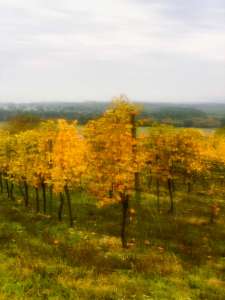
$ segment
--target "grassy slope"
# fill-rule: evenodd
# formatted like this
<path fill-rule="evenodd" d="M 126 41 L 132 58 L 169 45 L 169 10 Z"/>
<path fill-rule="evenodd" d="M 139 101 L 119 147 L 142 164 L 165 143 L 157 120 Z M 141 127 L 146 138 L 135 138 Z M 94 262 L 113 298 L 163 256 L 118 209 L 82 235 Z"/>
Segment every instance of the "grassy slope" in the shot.
<path fill-rule="evenodd" d="M 130 248 L 126 250 L 121 249 L 119 237 L 119 228 L 120 210 L 118 206 L 97 209 L 94 201 L 83 194 L 73 194 L 73 207 L 76 220 L 74 229 L 69 229 L 66 222 L 60 223 L 56 221 L 56 217 L 46 216 L 25 210 L 19 198 L 13 202 L 0 195 L 0 299 L 108 299 L 179 299 L 183 300 L 194 299 L 225 299 L 225 236 L 224 209 L 215 225 L 208 225 L 208 199 L 203 195 L 193 195 L 189 198 L 181 194 L 177 194 L 177 211 L 175 216 L 169 216 L 166 211 L 168 205 L 166 195 L 164 196 L 163 211 L 160 215 L 155 212 L 155 196 L 147 196 L 142 201 L 142 226 L 138 227 L 135 219 L 130 221 L 129 230 Z M 138 235 L 146 243 L 142 246 L 138 246 Z"/>

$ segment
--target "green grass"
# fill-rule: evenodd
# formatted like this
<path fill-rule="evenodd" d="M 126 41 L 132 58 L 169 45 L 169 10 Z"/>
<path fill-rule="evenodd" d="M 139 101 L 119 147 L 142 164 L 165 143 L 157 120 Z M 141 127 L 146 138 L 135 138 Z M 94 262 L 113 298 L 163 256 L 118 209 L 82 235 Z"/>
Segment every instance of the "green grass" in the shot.
<path fill-rule="evenodd" d="M 138 226 L 136 219 L 130 220 L 128 231 L 129 248 L 124 250 L 121 246 L 119 237 L 120 223 L 120 207 L 116 205 L 102 208 L 97 208 L 95 201 L 83 193 L 73 193 L 73 209 L 75 220 L 74 229 L 68 228 L 66 212 L 62 223 L 58 222 L 55 213 L 46 216 L 42 214 L 35 214 L 32 204 L 29 210 L 24 209 L 19 196 L 14 203 L 4 195 L 0 196 L 0 299 L 88 299 L 92 300 L 99 299 L 111 300 L 128 299 L 174 299 L 178 300 L 199 299 L 208 299 L 221 300 L 225 299 L 225 210 L 223 206 L 223 200 L 218 196 L 218 200 L 222 209 L 216 224 L 209 224 L 209 205 L 211 200 L 204 195 L 194 194 L 188 197 L 180 192 L 176 194 L 176 212 L 174 216 L 167 214 L 168 200 L 165 192 L 162 203 L 162 211 L 159 215 L 155 208 L 155 195 L 144 195 L 141 204 L 141 226 Z M 56 198 L 53 204 L 53 209 L 58 204 Z"/>

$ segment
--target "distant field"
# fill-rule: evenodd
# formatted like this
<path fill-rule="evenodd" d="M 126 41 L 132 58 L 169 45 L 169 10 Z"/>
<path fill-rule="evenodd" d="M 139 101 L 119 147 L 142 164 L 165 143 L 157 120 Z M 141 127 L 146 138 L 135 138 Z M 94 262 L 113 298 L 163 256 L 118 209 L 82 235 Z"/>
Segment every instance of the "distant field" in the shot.
<path fill-rule="evenodd" d="M 140 128 L 139 126 L 137 133 L 138 131 L 138 135 L 143 134 L 147 134 L 149 131 L 150 127 L 144 126 L 146 127 L 141 126 Z M 217 128 L 196 128 L 194 129 L 200 130 L 206 133 L 214 133 L 216 129 Z M 0 121 L 0 128 L 3 128 L 7 123 L 6 121 Z M 84 126 L 85 125 L 79 125 L 78 127 L 81 131 Z"/>
<path fill-rule="evenodd" d="M 216 128 L 193 128 L 196 129 L 208 134 L 213 134 L 215 132 Z M 149 131 L 151 127 L 139 127 L 138 129 L 138 133 L 139 135 L 142 134 L 148 134 Z"/>

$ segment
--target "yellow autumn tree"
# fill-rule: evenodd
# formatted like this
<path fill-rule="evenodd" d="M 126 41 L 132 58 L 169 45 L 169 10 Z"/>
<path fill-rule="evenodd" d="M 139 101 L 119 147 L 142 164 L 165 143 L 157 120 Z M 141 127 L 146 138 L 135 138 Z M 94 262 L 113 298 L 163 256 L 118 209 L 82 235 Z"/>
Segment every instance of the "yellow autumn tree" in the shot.
<path fill-rule="evenodd" d="M 52 155 L 53 157 L 53 150 L 56 137 L 57 133 L 57 125 L 56 121 L 48 120 L 50 121 L 43 122 L 38 129 L 38 134 L 37 132 L 38 138 L 37 153 L 35 157 L 34 166 L 36 174 L 37 182 L 37 186 L 41 188 L 42 192 L 43 204 L 43 212 L 46 213 L 47 211 L 47 188 L 51 189 L 50 190 L 50 197 L 52 198 L 52 191 L 53 185 L 51 176 L 52 176 L 53 161 Z M 49 200 L 51 204 L 52 199 Z"/>
<path fill-rule="evenodd" d="M 4 186 L 3 182 L 5 181 L 8 197 L 12 196 L 12 193 L 13 185 L 9 186 L 11 181 L 12 184 L 12 176 L 10 172 L 10 168 L 11 164 L 12 161 L 15 156 L 15 146 L 14 148 L 15 139 L 10 135 L 8 131 L 4 130 L 0 130 L 0 178 L 1 190 L 3 193 L 3 186 Z"/>
<path fill-rule="evenodd" d="M 101 204 L 110 204 L 113 202 L 117 202 L 121 203 L 122 209 L 122 217 L 121 238 L 123 247 L 126 247 L 126 223 L 130 197 L 135 188 L 135 174 L 138 169 L 136 158 L 134 154 L 134 148 L 136 141 L 132 132 L 133 126 L 132 122 L 133 116 L 138 113 L 138 109 L 123 98 L 118 99 L 114 100 L 109 109 L 105 112 L 103 116 L 96 120 L 89 122 L 85 130 L 85 134 L 89 148 L 90 148 L 88 164 L 89 188 L 92 192 L 98 196 Z"/>
<path fill-rule="evenodd" d="M 174 208 L 173 193 L 175 180 L 184 176 L 188 181 L 189 184 L 193 177 L 201 172 L 205 169 L 205 162 L 203 158 L 203 152 L 204 142 L 203 135 L 198 130 L 188 129 L 178 129 L 168 126 L 162 125 L 164 126 L 158 126 L 150 129 L 150 133 L 146 138 L 146 166 L 151 172 L 151 176 L 155 177 L 156 181 L 157 199 L 157 205 L 159 210 L 159 190 L 160 182 L 166 182 L 167 184 L 170 200 L 170 207 L 169 212 L 173 212 Z"/>
<path fill-rule="evenodd" d="M 11 179 L 11 184 L 14 184 L 18 186 L 24 197 L 25 202 L 25 206 L 28 206 L 29 202 L 29 187 L 34 187 L 34 183 L 36 179 L 35 174 L 34 163 L 36 158 L 37 148 L 38 139 L 35 134 L 36 131 L 30 130 L 11 135 L 11 140 L 13 140 L 13 153 L 14 153 L 13 157 L 10 161 L 8 174 Z"/>
<path fill-rule="evenodd" d="M 73 226 L 73 220 L 71 204 L 70 191 L 77 187 L 81 185 L 82 180 L 82 176 L 85 174 L 87 166 L 87 150 L 86 143 L 84 139 L 79 132 L 77 128 L 77 121 L 70 123 L 64 120 L 58 120 L 57 125 L 57 135 L 56 135 L 52 151 L 52 160 L 51 179 L 53 186 L 54 192 L 60 195 L 60 205 L 58 215 L 61 220 L 64 202 L 63 191 L 65 193 L 67 200 L 69 210 L 70 220 L 70 225 Z"/>

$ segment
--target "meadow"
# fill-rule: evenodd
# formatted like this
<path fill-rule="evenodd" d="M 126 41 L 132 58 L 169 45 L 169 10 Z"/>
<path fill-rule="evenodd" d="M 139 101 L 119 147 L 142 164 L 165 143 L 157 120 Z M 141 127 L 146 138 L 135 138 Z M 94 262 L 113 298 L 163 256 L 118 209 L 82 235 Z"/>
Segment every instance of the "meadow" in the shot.
<path fill-rule="evenodd" d="M 136 218 L 130 219 L 128 229 L 128 249 L 121 249 L 119 224 L 115 224 L 115 219 L 120 219 L 120 210 L 117 204 L 98 209 L 96 202 L 84 193 L 73 193 L 72 200 L 75 222 L 74 228 L 70 228 L 66 221 L 62 222 L 57 221 L 54 205 L 58 205 L 56 198 L 53 203 L 52 214 L 35 214 L 35 203 L 31 203 L 29 210 L 23 208 L 21 197 L 17 197 L 12 204 L 5 194 L 1 195 L 0 218 L 0 299 L 132 299 L 208 299 L 223 300 L 225 293 L 225 218 L 224 199 L 217 199 L 223 208 L 215 224 L 210 224 L 210 207 L 211 199 L 200 191 L 189 195 L 183 192 L 176 195 L 176 213 L 172 215 L 168 214 L 168 195 L 163 191 L 162 209 L 160 215 L 157 211 L 155 194 L 144 194 L 141 203 L 141 227 Z M 132 202 L 134 209 L 136 204 Z M 64 218 L 67 219 L 67 211 Z"/>

